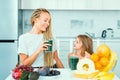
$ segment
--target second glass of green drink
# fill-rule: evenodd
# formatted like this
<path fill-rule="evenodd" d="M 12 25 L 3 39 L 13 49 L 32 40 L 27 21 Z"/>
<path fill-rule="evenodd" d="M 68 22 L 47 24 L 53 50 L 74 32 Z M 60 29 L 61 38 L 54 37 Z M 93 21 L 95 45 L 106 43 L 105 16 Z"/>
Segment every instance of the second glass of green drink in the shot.
<path fill-rule="evenodd" d="M 76 56 L 70 56 L 70 69 L 72 70 L 76 70 L 77 64 L 79 60 L 80 59 Z"/>

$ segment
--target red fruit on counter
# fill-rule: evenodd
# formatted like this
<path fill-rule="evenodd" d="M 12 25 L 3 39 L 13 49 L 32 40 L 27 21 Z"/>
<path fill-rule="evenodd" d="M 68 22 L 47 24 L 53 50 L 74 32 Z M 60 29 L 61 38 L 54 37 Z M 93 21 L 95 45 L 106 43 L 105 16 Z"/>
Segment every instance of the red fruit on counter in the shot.
<path fill-rule="evenodd" d="M 14 79 L 19 79 L 21 77 L 22 73 L 22 72 L 18 70 L 14 70 L 16 71 L 13 71 L 12 76 Z"/>

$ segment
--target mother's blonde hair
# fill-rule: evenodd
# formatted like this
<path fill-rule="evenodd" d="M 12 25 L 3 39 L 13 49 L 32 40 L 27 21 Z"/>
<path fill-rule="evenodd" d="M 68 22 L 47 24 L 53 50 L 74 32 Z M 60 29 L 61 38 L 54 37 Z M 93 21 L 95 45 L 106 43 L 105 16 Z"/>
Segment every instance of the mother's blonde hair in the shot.
<path fill-rule="evenodd" d="M 42 13 L 48 13 L 50 16 L 50 12 L 47 10 L 43 8 L 39 8 L 35 10 L 32 14 L 30 22 L 31 22 L 32 28 L 34 26 L 35 22 L 34 21 L 35 19 L 40 17 Z M 52 66 L 53 64 L 53 54 L 52 53 L 48 53 L 44 51 L 44 62 L 45 66 Z M 46 31 L 44 32 L 43 33 L 43 40 L 46 40 L 53 39 L 52 31 L 51 22 L 51 18 L 49 24 L 49 25 Z"/>

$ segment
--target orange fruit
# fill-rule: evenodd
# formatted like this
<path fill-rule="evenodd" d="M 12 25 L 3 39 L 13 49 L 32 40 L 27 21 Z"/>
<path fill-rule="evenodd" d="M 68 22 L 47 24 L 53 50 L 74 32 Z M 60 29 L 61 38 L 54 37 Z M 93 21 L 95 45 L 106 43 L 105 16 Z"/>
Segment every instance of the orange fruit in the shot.
<path fill-rule="evenodd" d="M 97 62 L 99 60 L 99 56 L 95 53 L 93 53 L 90 58 L 91 58 L 92 61 Z"/>
<path fill-rule="evenodd" d="M 104 56 L 108 57 L 110 54 L 110 50 L 109 46 L 108 46 L 105 44 L 100 44 L 102 45 L 98 46 L 97 51 L 98 55 L 102 57 L 103 56 Z"/>
<path fill-rule="evenodd" d="M 109 62 L 108 58 L 106 57 L 101 57 L 99 62 L 100 62 L 101 65 L 106 66 Z"/>
<path fill-rule="evenodd" d="M 100 70 L 101 70 L 103 66 L 99 63 L 101 62 L 95 62 L 95 69 Z"/>

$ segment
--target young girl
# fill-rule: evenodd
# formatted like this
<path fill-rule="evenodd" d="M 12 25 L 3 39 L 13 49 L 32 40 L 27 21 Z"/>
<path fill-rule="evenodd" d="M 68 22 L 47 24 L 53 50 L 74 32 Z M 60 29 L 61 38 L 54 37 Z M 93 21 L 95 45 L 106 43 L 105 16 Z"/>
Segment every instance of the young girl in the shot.
<path fill-rule="evenodd" d="M 70 57 L 72 56 L 76 56 L 80 59 L 85 57 L 90 58 L 90 56 L 93 52 L 93 43 L 91 38 L 90 38 L 86 35 L 78 35 L 74 43 L 73 50 L 74 48 L 74 52 L 68 54 L 68 63 L 70 66 Z"/>

